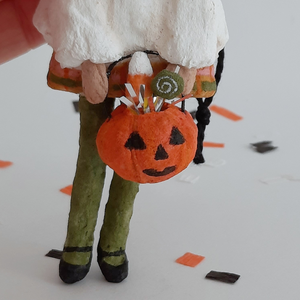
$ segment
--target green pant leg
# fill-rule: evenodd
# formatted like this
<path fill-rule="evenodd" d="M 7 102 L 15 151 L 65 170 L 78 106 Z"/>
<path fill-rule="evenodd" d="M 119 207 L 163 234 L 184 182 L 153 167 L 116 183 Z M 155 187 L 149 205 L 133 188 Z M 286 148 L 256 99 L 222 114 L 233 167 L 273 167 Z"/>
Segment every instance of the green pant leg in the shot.
<path fill-rule="evenodd" d="M 97 252 L 106 253 L 104 259 L 106 263 L 115 266 L 121 265 L 126 258 L 125 252 L 126 243 L 129 231 L 129 225 L 133 210 L 134 201 L 140 185 L 137 183 L 125 180 L 115 173 L 114 174 L 110 188 L 109 200 L 106 205 L 105 212 L 104 222 L 101 230 L 100 239 Z"/>
<path fill-rule="evenodd" d="M 104 181 L 105 173 L 105 165 L 99 157 L 96 146 L 96 139 L 97 133 L 101 125 L 107 117 L 107 104 L 103 103 L 95 105 L 88 103 L 84 96 L 80 96 L 79 104 L 80 118 L 80 127 L 79 152 L 71 199 L 71 207 L 69 217 L 67 235 L 65 243 L 65 250 L 63 256 L 63 260 L 69 264 L 76 265 L 86 265 L 89 261 L 94 238 L 94 231 L 96 223 Z M 110 98 L 105 101 L 110 101 Z"/>

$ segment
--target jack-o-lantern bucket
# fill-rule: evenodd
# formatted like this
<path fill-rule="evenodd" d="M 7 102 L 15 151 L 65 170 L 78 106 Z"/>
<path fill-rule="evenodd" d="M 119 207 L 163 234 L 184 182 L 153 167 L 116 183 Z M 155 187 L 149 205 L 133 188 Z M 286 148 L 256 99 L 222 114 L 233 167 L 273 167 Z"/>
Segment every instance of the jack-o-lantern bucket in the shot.
<path fill-rule="evenodd" d="M 197 146 L 197 128 L 190 114 L 186 111 L 182 111 L 174 105 L 165 104 L 160 112 L 152 112 L 144 114 L 138 114 L 122 104 L 112 112 L 111 118 L 107 119 L 100 129 L 96 141 L 99 154 L 103 161 L 114 170 L 120 176 L 127 180 L 142 183 L 157 183 L 168 179 L 179 173 L 187 167 L 194 157 Z"/>

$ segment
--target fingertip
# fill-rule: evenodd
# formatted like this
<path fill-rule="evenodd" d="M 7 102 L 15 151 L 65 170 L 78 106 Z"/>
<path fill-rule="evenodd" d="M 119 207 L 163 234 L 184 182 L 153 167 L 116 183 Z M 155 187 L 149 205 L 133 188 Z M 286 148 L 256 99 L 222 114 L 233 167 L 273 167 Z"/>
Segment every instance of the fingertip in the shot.
<path fill-rule="evenodd" d="M 42 36 L 32 24 L 32 19 L 37 5 L 39 1 L 37 0 L 32 0 L 22 1 L 18 0 L 14 1 L 0 0 L 0 40 L 1 44 L 0 51 L 0 64 L 1 64 L 21 55 L 43 44 L 44 40 Z"/>
<path fill-rule="evenodd" d="M 29 0 L 25 1 L 21 0 L 15 0 L 13 1 L 17 17 L 22 28 L 26 39 L 28 42 L 30 48 L 33 49 L 39 46 L 44 43 L 44 39 L 43 37 L 38 31 L 33 24 L 33 17 L 37 6 L 39 2 L 39 0 Z"/>

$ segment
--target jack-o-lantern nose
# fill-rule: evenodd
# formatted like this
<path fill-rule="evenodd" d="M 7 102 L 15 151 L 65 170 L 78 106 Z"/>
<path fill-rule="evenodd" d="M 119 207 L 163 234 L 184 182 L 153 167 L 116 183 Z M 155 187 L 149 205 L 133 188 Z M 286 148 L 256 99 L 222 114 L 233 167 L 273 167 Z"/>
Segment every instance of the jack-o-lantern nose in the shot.
<path fill-rule="evenodd" d="M 169 157 L 168 154 L 162 145 L 160 144 L 157 149 L 155 155 L 155 160 L 164 160 L 168 158 Z"/>

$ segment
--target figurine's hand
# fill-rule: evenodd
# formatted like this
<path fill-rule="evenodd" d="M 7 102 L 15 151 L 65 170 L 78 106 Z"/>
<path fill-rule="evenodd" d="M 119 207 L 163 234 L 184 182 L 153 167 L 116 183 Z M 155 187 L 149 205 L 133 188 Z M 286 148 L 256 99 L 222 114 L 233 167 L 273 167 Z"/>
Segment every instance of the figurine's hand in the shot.
<path fill-rule="evenodd" d="M 105 64 L 95 64 L 88 60 L 82 63 L 81 68 L 82 66 L 82 83 L 83 91 L 87 100 L 92 104 L 96 104 L 100 103 L 104 101 L 107 95 L 108 91 L 108 81 L 106 73 L 106 68 Z"/>
<path fill-rule="evenodd" d="M 183 78 L 184 82 L 184 89 L 182 93 L 183 95 L 187 95 L 188 94 L 192 91 L 195 81 L 197 69 L 195 68 L 189 68 L 182 66 L 180 66 L 180 69 L 178 74 Z M 174 72 L 177 65 L 175 64 L 169 64 L 166 69 L 170 71 Z"/>

